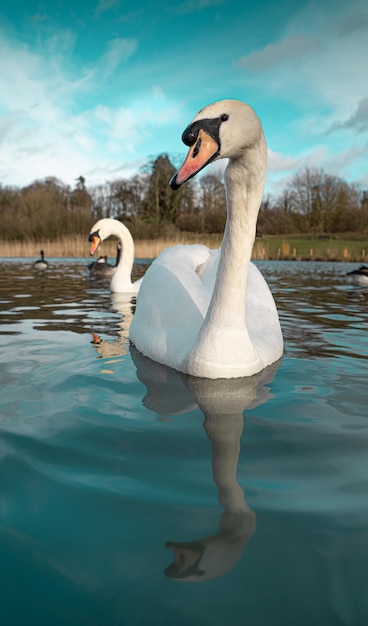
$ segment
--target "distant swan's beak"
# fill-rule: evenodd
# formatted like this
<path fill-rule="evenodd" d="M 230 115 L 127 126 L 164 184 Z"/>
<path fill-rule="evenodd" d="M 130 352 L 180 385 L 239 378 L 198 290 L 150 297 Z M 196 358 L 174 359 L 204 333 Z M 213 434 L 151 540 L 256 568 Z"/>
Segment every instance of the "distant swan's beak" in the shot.
<path fill-rule="evenodd" d="M 93 255 L 97 249 L 101 241 L 99 236 L 95 234 L 94 234 L 89 237 L 89 240 L 91 244 L 90 251 L 90 255 L 93 256 Z"/>
<path fill-rule="evenodd" d="M 173 190 L 177 190 L 181 184 L 185 182 L 196 174 L 202 169 L 211 161 L 216 157 L 219 151 L 219 146 L 213 138 L 202 129 L 199 129 L 197 140 L 190 148 L 183 164 L 171 180 L 169 184 Z"/>

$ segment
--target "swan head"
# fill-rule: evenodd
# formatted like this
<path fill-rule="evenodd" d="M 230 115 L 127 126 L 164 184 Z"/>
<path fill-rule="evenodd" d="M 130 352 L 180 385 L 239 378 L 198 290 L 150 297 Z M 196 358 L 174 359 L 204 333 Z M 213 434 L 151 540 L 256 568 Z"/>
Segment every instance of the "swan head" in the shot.
<path fill-rule="evenodd" d="M 255 111 L 248 105 L 238 100 L 222 100 L 213 103 L 201 109 L 184 131 L 182 135 L 182 140 L 189 148 L 186 159 L 169 183 L 172 189 L 176 190 L 184 183 L 213 161 L 223 158 L 236 159 L 242 156 L 246 150 L 255 146 L 263 136 L 262 125 Z"/>
<path fill-rule="evenodd" d="M 93 256 L 102 241 L 102 236 L 101 238 L 100 230 L 98 227 L 98 223 L 97 222 L 92 228 L 90 232 L 88 241 L 89 241 L 91 245 L 90 250 L 90 256 Z"/>
<path fill-rule="evenodd" d="M 100 244 L 112 234 L 111 229 L 111 224 L 114 220 L 110 218 L 103 218 L 94 224 L 90 231 L 89 237 L 89 241 L 91 244 L 90 251 L 90 255 L 93 256 Z"/>

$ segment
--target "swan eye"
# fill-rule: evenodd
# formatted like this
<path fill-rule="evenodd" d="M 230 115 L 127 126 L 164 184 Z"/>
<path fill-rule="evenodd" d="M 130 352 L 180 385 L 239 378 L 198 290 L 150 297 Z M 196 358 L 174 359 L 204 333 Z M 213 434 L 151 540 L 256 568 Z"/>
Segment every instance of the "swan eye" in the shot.
<path fill-rule="evenodd" d="M 192 146 L 193 145 L 196 139 L 196 134 L 193 132 L 189 132 L 186 138 L 189 143 L 190 141 Z"/>
<path fill-rule="evenodd" d="M 221 122 L 224 122 L 228 120 L 229 119 L 229 115 L 227 114 L 222 114 L 220 120 L 221 118 Z"/>
<path fill-rule="evenodd" d="M 188 146 L 192 146 L 196 142 L 198 135 L 198 129 L 197 125 L 191 124 L 185 130 L 182 135 L 182 141 Z"/>

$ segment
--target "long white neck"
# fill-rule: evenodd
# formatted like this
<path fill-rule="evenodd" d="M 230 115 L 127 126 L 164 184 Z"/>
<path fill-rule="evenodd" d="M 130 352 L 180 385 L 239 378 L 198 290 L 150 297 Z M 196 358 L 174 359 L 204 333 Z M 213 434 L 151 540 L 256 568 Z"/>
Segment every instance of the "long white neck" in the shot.
<path fill-rule="evenodd" d="M 253 346 L 246 325 L 245 313 L 246 307 L 246 290 L 248 269 L 256 232 L 256 224 L 266 176 L 267 150 L 263 134 L 258 144 L 244 152 L 236 159 L 230 160 L 225 175 L 225 182 L 227 198 L 227 219 L 214 289 L 206 316 L 195 343 L 190 349 L 187 356 L 187 371 L 196 376 L 229 378 L 240 376 L 249 376 L 259 370 L 260 359 Z"/>
<path fill-rule="evenodd" d="M 117 292 L 123 288 L 129 287 L 132 283 L 131 280 L 131 276 L 134 260 L 134 241 L 127 227 L 117 220 L 113 220 L 110 224 L 109 228 L 110 230 L 109 235 L 113 235 L 118 238 L 122 246 L 119 262 L 112 278 L 110 286 L 111 290 Z"/>

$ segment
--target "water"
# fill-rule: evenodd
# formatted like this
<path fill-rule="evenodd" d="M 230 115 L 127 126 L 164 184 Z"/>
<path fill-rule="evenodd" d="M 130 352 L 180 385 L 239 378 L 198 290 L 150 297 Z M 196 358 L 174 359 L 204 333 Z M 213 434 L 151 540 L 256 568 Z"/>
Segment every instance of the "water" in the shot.
<path fill-rule="evenodd" d="M 345 274 L 353 267 L 340 263 L 259 262 L 276 298 L 285 339 L 285 353 L 281 362 L 253 379 L 236 381 L 202 381 L 181 376 L 156 365 L 132 351 L 126 336 L 135 303 L 112 302 L 107 283 L 90 282 L 84 260 L 52 260 L 47 274 L 35 274 L 28 260 L 0 261 L 0 377 L 0 621 L 3 626 L 30 624 L 61 626 L 228 626 L 365 626 L 368 622 L 368 435 L 367 388 L 368 360 L 368 290 L 350 285 Z M 136 279 L 146 266 L 136 265 Z"/>

